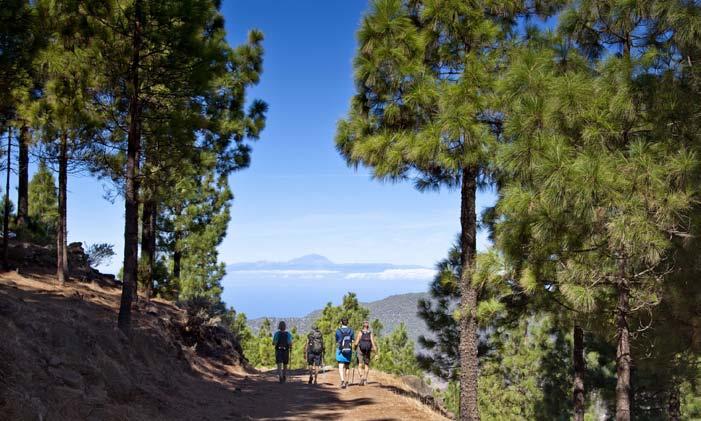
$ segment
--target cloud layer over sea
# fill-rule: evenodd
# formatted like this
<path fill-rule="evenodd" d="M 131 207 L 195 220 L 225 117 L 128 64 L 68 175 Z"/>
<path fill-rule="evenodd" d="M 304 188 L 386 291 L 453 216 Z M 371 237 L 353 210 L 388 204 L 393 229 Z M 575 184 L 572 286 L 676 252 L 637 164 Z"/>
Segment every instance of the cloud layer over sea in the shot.
<path fill-rule="evenodd" d="M 308 312 L 323 307 L 328 301 L 338 305 L 346 292 L 355 292 L 361 302 L 378 300 L 390 295 L 411 292 L 425 292 L 436 273 L 434 269 L 418 266 L 382 264 L 336 264 L 319 255 L 309 255 L 286 262 L 260 262 L 231 264 L 227 268 L 227 274 L 222 283 L 224 290 L 223 298 L 228 306 L 233 306 L 237 311 L 246 313 L 249 318 L 265 316 L 305 316 Z"/>

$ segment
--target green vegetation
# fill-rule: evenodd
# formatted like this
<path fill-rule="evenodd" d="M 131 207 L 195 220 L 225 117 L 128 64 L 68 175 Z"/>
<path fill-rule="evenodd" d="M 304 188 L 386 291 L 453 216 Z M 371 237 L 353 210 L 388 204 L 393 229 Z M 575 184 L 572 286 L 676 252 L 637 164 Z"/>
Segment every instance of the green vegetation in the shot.
<path fill-rule="evenodd" d="M 232 197 L 227 176 L 250 165 L 251 141 L 256 140 L 265 125 L 266 103 L 246 98 L 247 89 L 258 82 L 262 69 L 262 33 L 253 30 L 244 45 L 232 46 L 227 42 L 219 0 L 178 1 L 126 0 L 76 2 L 11 0 L 0 6 L 0 135 L 7 135 L 7 184 L 9 180 L 13 144 L 19 144 L 18 209 L 14 219 L 5 211 L 4 236 L 5 257 L 10 228 L 23 240 L 57 247 L 56 269 L 60 283 L 69 277 L 67 254 L 68 172 L 86 171 L 113 185 L 115 194 L 125 198 L 123 268 L 120 275 L 124 284 L 118 324 L 125 332 L 130 329 L 132 303 L 137 293 L 147 298 L 157 295 L 182 302 L 204 298 L 221 311 L 221 280 L 225 272 L 216 249 L 225 237 Z M 39 168 L 29 183 L 29 154 L 40 157 Z M 90 251 L 94 259 L 106 258 L 104 247 Z M 58 172 L 56 181 L 50 168 Z"/>
<path fill-rule="evenodd" d="M 462 189 L 461 233 L 457 245 L 438 266 L 440 273 L 431 286 L 432 298 L 421 304 L 420 313 L 435 334 L 421 340 L 421 367 L 451 382 L 446 401 L 465 419 L 585 419 L 596 408 L 619 421 L 687 417 L 695 410 L 681 394 L 700 380 L 698 334 L 698 287 L 699 149 L 699 65 L 701 15 L 698 3 L 593 0 L 549 3 L 375 0 L 358 31 L 359 46 L 355 60 L 357 90 L 347 118 L 339 122 L 336 145 L 350 166 L 366 165 L 377 179 L 397 181 L 412 178 L 420 190 L 448 186 Z M 475 187 L 489 184 L 498 191 L 498 202 L 480 218 L 494 241 L 495 249 L 478 257 L 475 253 Z"/>
<path fill-rule="evenodd" d="M 373 361 L 372 368 L 396 375 L 423 375 L 416 359 L 414 345 L 407 335 L 406 329 L 402 324 L 386 337 L 382 335 L 382 324 L 375 318 L 371 323 L 371 327 L 375 335 L 379 351 Z M 371 316 L 368 309 L 360 305 L 355 294 L 350 292 L 343 297 L 342 305 L 336 306 L 328 303 L 321 316 L 313 323 L 318 326 L 324 337 L 326 353 L 324 357 L 324 364 L 335 366 L 335 351 L 337 346 L 335 340 L 335 331 L 340 325 L 341 318 L 348 317 L 350 327 L 357 331 L 362 326 L 362 322 Z M 277 326 L 271 326 L 271 321 L 265 318 L 257 333 L 253 332 L 245 324 L 245 316 L 239 315 L 238 324 L 230 323 L 233 332 L 240 332 L 239 336 L 242 340 L 245 356 L 253 366 L 262 367 L 274 367 L 274 350 L 272 344 L 272 335 Z M 294 327 L 291 331 L 293 338 L 293 346 L 291 353 L 290 366 L 294 369 L 307 367 L 306 357 L 303 352 L 307 339 L 308 332 L 298 332 Z"/>
<path fill-rule="evenodd" d="M 388 373 L 398 375 L 412 375 L 420 377 L 424 375 L 419 366 L 415 356 L 415 350 L 413 342 L 408 337 L 404 324 L 402 323 L 387 336 L 378 335 L 379 339 L 377 345 L 379 349 L 376 359 L 373 363 L 373 368 Z"/>
<path fill-rule="evenodd" d="M 30 181 L 28 189 L 29 201 L 28 213 L 30 230 L 33 232 L 31 238 L 40 244 L 51 243 L 55 240 L 55 232 L 58 225 L 58 203 L 56 191 L 55 178 L 44 161 L 41 161 L 37 170 Z"/>

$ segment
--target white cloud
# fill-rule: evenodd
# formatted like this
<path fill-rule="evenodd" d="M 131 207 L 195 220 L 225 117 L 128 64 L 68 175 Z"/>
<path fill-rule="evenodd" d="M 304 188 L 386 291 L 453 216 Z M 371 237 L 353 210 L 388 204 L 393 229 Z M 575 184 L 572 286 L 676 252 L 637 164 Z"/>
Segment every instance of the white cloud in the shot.
<path fill-rule="evenodd" d="M 294 277 L 307 277 L 320 278 L 324 276 L 337 274 L 339 272 L 335 270 L 313 270 L 291 269 L 263 269 L 259 270 L 235 270 L 227 271 L 228 274 L 246 275 L 270 276 L 287 278 Z"/>
<path fill-rule="evenodd" d="M 362 272 L 346 273 L 336 270 L 310 269 L 266 269 L 232 270 L 228 271 L 228 274 L 236 278 L 246 277 L 247 278 L 293 278 L 322 279 L 330 277 L 337 276 L 341 279 L 354 280 L 382 280 L 386 281 L 401 280 L 432 280 L 436 273 L 436 270 L 427 268 L 413 268 L 411 269 L 388 269 L 377 272 Z"/>
<path fill-rule="evenodd" d="M 392 280 L 419 279 L 431 279 L 436 275 L 436 270 L 424 268 L 417 268 L 415 269 L 388 269 L 381 272 L 349 273 L 344 277 L 347 279 L 369 279 Z"/>

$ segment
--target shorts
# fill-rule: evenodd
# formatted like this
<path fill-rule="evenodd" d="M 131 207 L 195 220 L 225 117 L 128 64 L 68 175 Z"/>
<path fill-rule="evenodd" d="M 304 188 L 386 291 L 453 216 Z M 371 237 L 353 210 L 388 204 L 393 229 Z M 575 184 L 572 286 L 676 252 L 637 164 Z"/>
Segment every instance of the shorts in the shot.
<path fill-rule="evenodd" d="M 322 355 L 321 353 L 317 354 L 313 353 L 309 352 L 311 353 L 308 353 L 307 358 L 308 365 L 313 366 L 321 366 L 322 362 Z"/>
<path fill-rule="evenodd" d="M 276 347 L 276 353 L 275 351 L 276 359 L 276 364 L 289 364 L 289 349 L 277 349 Z"/>
<path fill-rule="evenodd" d="M 336 351 L 336 361 L 339 363 L 347 365 L 350 364 L 351 360 L 352 354 L 346 354 L 342 353 L 338 348 Z"/>
<path fill-rule="evenodd" d="M 370 351 L 364 352 L 359 349 L 357 353 L 358 363 L 360 365 L 370 365 L 370 364 L 372 357 L 372 351 Z"/>

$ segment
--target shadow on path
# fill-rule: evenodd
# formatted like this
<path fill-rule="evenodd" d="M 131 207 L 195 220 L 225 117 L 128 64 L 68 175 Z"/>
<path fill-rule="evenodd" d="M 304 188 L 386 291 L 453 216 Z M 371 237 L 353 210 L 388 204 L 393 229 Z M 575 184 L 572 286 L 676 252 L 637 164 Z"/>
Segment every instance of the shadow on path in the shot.
<path fill-rule="evenodd" d="M 341 397 L 342 390 L 338 389 L 336 384 L 331 381 L 328 373 L 319 376 L 319 385 L 307 384 L 307 372 L 303 370 L 297 370 L 289 372 L 287 382 L 280 384 L 277 380 L 277 374 L 275 370 L 271 370 L 260 375 L 258 380 L 243 388 L 242 400 L 250 399 L 256 400 L 261 398 L 267 400 L 251 407 L 251 413 L 247 414 L 250 419 L 287 419 L 291 418 L 329 420 L 338 419 L 345 413 L 355 408 L 375 403 L 374 399 L 367 397 L 345 398 Z"/>

